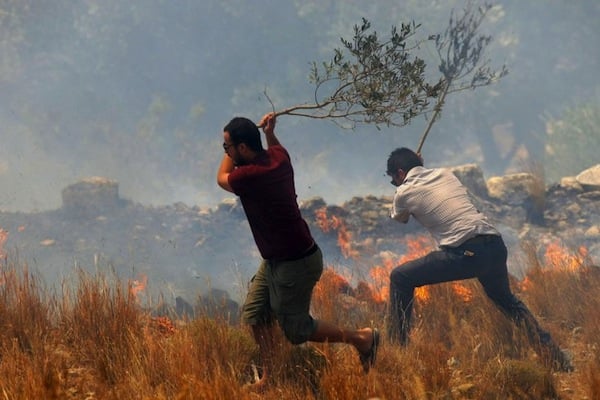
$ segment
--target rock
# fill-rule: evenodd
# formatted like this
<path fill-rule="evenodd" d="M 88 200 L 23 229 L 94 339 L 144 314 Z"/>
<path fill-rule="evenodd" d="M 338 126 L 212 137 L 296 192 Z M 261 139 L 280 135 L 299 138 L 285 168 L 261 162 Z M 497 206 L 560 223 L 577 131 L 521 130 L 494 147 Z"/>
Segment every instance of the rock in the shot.
<path fill-rule="evenodd" d="M 474 164 L 465 164 L 467 165 L 457 166 L 450 169 L 460 181 L 464 185 L 468 188 L 468 190 L 477 196 L 484 198 L 489 198 L 488 188 L 481 169 L 478 165 Z"/>
<path fill-rule="evenodd" d="M 594 225 L 585 231 L 584 236 L 587 238 L 600 238 L 600 227 L 596 225 Z"/>
<path fill-rule="evenodd" d="M 487 181 L 487 185 L 490 196 L 503 202 L 510 205 L 518 205 L 527 200 L 536 197 L 543 196 L 544 187 L 540 185 L 540 180 L 536 178 L 533 174 L 527 173 L 516 173 L 498 177 L 492 177 Z"/>
<path fill-rule="evenodd" d="M 118 184 L 116 181 L 101 177 L 87 177 L 76 183 L 66 187 L 62 192 L 62 207 L 66 214 L 78 217 L 96 217 L 100 214 L 115 208 L 119 206 Z"/>
<path fill-rule="evenodd" d="M 299 206 L 303 209 L 309 210 L 313 211 L 328 206 L 322 197 L 313 197 L 300 202 Z"/>
<path fill-rule="evenodd" d="M 586 190 L 592 191 L 596 191 L 600 190 L 600 163 L 590 168 L 579 173 L 575 178 L 578 183 Z"/>
<path fill-rule="evenodd" d="M 243 208 L 239 200 L 236 196 L 235 198 L 225 198 L 218 204 L 216 208 L 217 212 L 237 214 L 242 215 L 243 213 Z"/>
<path fill-rule="evenodd" d="M 560 181 L 560 187 L 561 187 L 567 190 L 582 191 L 583 189 L 581 185 L 577 180 L 576 177 L 570 176 L 568 177 L 563 177 Z"/>
<path fill-rule="evenodd" d="M 540 222 L 543 218 L 545 195 L 545 189 L 544 182 L 538 177 L 530 173 L 517 173 L 507 175 L 500 177 L 492 177 L 487 181 L 487 185 L 490 197 L 511 208 L 520 207 L 525 211 L 526 220 Z"/>
<path fill-rule="evenodd" d="M 198 295 L 196 305 L 189 304 L 182 296 L 177 296 L 175 300 L 176 303 L 175 308 L 176 315 L 180 318 L 188 318 L 192 319 L 201 316 L 205 316 L 211 318 L 217 318 L 233 324 L 239 322 L 240 307 L 238 303 L 231 299 L 227 291 L 213 288 L 205 295 Z"/>
<path fill-rule="evenodd" d="M 194 307 L 181 296 L 177 296 L 175 300 L 176 303 L 175 310 L 176 313 L 179 318 L 188 318 L 193 319 L 195 316 L 195 312 Z"/>

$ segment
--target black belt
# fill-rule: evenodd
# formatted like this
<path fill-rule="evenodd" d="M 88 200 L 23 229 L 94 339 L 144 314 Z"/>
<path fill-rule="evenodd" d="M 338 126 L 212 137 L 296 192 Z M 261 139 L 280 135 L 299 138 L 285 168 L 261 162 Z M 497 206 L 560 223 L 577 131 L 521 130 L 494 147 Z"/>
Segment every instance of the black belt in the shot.
<path fill-rule="evenodd" d="M 311 247 L 300 255 L 287 258 L 270 259 L 269 261 L 274 262 L 286 262 L 297 261 L 313 255 L 319 248 L 315 241 Z"/>
<path fill-rule="evenodd" d="M 471 256 L 475 254 L 471 251 L 466 249 L 473 245 L 478 245 L 490 243 L 495 242 L 501 239 L 501 236 L 492 234 L 482 234 L 469 239 L 464 242 L 458 246 L 441 246 L 442 249 L 455 253 L 465 254 Z"/>
<path fill-rule="evenodd" d="M 459 246 L 457 247 L 459 247 L 471 244 L 483 244 L 492 242 L 497 240 L 501 237 L 498 235 L 489 234 L 485 234 L 483 235 L 479 235 L 467 240 Z"/>

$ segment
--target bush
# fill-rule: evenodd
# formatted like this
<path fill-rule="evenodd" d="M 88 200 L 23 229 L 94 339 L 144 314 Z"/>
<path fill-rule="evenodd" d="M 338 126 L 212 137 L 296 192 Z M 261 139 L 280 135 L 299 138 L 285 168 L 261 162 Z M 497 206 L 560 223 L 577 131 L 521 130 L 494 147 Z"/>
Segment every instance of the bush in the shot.
<path fill-rule="evenodd" d="M 553 118 L 547 121 L 546 128 L 546 140 L 544 165 L 548 182 L 556 182 L 562 177 L 576 174 L 598 163 L 597 150 L 600 146 L 600 99 L 567 109 L 562 118 Z"/>

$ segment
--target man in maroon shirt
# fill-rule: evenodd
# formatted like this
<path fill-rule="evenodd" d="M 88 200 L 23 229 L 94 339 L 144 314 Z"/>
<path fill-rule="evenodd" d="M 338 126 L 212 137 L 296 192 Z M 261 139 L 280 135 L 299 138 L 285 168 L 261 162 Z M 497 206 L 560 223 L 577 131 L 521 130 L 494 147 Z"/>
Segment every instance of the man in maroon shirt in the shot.
<path fill-rule="evenodd" d="M 312 291 L 323 270 L 323 256 L 297 206 L 293 169 L 289 155 L 274 134 L 275 114 L 269 113 L 262 117 L 259 126 L 263 128 L 268 148 L 263 148 L 259 130 L 255 123 L 246 118 L 236 117 L 226 125 L 223 132 L 225 153 L 217 175 L 217 182 L 222 188 L 239 196 L 257 246 L 263 259 L 257 272 L 252 279 L 243 309 L 242 320 L 251 326 L 253 335 L 259 347 L 263 365 L 262 378 L 254 385 L 261 391 L 268 383 L 274 348 L 274 320 L 276 319 L 286 338 L 293 344 L 300 344 L 307 341 L 336 343 L 340 342 L 349 343 L 357 349 L 365 373 L 374 364 L 379 340 L 379 331 L 373 328 L 354 330 L 343 329 L 325 321 L 313 319 L 309 313 Z"/>

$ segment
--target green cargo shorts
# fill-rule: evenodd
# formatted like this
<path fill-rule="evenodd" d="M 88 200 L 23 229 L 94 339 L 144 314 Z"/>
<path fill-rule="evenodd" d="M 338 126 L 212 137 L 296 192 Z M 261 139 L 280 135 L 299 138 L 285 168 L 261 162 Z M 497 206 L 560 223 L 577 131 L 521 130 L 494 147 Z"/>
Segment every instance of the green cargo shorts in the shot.
<path fill-rule="evenodd" d="M 242 314 L 242 321 L 250 325 L 269 324 L 276 319 L 288 340 L 294 344 L 305 343 L 315 331 L 317 323 L 310 315 L 310 307 L 312 292 L 323 271 L 323 255 L 319 248 L 312 254 L 299 260 L 275 262 L 266 260 L 262 261 L 257 272 L 251 281 Z"/>

